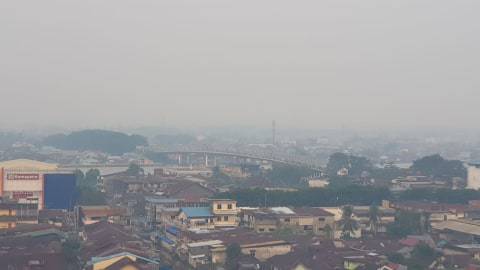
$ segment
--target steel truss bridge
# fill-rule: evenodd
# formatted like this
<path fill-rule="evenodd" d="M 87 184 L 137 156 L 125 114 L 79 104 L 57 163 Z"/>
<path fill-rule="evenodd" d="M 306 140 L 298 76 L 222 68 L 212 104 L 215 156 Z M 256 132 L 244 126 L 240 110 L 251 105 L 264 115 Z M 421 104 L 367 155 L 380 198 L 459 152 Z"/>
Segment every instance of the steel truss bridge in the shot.
<path fill-rule="evenodd" d="M 322 167 L 316 163 L 294 158 L 280 158 L 270 155 L 271 156 L 245 153 L 240 153 L 221 151 L 213 151 L 191 150 L 173 150 L 169 151 L 151 151 L 156 154 L 175 155 L 181 165 L 182 157 L 194 155 L 197 156 L 203 156 L 205 161 L 205 166 L 209 167 L 209 159 L 220 157 L 230 157 L 239 159 L 261 161 L 294 166 L 310 169 L 318 173 L 324 171 Z M 116 167 L 128 167 L 130 164 L 92 164 L 90 165 L 63 165 L 62 168 L 93 168 Z M 145 164 L 140 167 L 157 167 L 162 166 L 159 164 Z"/>

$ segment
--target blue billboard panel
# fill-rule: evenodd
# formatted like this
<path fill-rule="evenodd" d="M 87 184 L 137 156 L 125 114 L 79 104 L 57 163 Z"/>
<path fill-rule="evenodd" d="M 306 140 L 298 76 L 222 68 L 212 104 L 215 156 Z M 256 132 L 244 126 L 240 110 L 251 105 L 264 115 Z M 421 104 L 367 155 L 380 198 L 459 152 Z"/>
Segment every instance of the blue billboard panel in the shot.
<path fill-rule="evenodd" d="M 76 178 L 74 174 L 44 174 L 44 191 L 45 209 L 62 209 L 71 210 L 74 208 L 76 200 Z"/>

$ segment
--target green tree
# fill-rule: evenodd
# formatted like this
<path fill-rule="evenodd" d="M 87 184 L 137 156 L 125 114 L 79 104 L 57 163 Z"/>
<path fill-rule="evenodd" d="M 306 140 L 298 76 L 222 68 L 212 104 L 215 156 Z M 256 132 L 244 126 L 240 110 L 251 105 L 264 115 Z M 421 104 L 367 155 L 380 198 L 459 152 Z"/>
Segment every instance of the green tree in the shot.
<path fill-rule="evenodd" d="M 404 256 L 400 253 L 394 252 L 396 253 L 391 253 L 387 255 L 388 260 L 393 263 L 400 264 L 404 265 L 406 261 Z"/>
<path fill-rule="evenodd" d="M 101 205 L 106 204 L 106 199 L 104 194 L 96 189 L 96 188 L 88 186 L 79 186 L 81 187 L 77 187 L 78 197 L 78 204 L 83 205 Z"/>
<path fill-rule="evenodd" d="M 241 252 L 241 248 L 239 244 L 237 243 L 231 243 L 233 244 L 228 245 L 226 251 L 226 266 L 227 270 L 234 270 L 238 269 L 238 260 L 242 253 Z"/>
<path fill-rule="evenodd" d="M 76 177 L 76 185 L 78 186 L 82 185 L 85 179 L 85 175 L 84 175 L 83 171 L 82 171 L 78 169 L 77 168 L 74 172 L 74 173 Z"/>
<path fill-rule="evenodd" d="M 134 151 L 137 146 L 145 146 L 149 144 L 145 137 L 138 135 L 129 135 L 119 132 L 104 130 L 83 130 L 73 132 L 67 135 L 63 134 L 55 134 L 47 137 L 43 142 L 46 145 L 52 146 L 60 149 L 69 150 L 78 150 L 83 151 L 85 150 L 100 151 L 116 155 L 120 155 L 125 153 Z"/>
<path fill-rule="evenodd" d="M 356 220 L 354 219 L 353 214 L 353 207 L 349 205 L 345 205 L 347 206 L 342 207 L 342 216 L 340 222 L 340 226 L 342 230 L 342 238 L 345 239 L 351 239 L 355 232 L 358 228 L 358 224 Z"/>
<path fill-rule="evenodd" d="M 465 167 L 461 161 L 455 160 L 447 160 L 440 156 L 441 155 L 436 154 L 436 155 L 427 156 L 417 160 L 415 160 L 410 168 L 411 171 L 417 174 L 420 174 L 437 178 L 441 178 L 450 180 L 454 177 L 460 177 L 465 179 L 467 175 L 467 171 Z"/>
<path fill-rule="evenodd" d="M 73 269 L 78 269 L 78 262 L 79 264 L 78 258 L 80 251 L 81 246 L 79 241 L 72 239 L 68 238 L 62 245 L 62 251 L 68 265 L 68 269 L 66 270 Z"/>
<path fill-rule="evenodd" d="M 430 264 L 436 259 L 437 255 L 434 249 L 433 249 L 429 246 L 427 244 L 421 243 L 414 247 L 414 248 L 411 254 L 411 258 L 409 259 L 407 263 L 408 269 L 412 269 L 416 270 L 427 269 Z"/>
<path fill-rule="evenodd" d="M 370 229 L 373 235 L 376 235 L 378 231 L 378 227 L 380 222 L 380 214 L 379 209 L 377 205 L 372 204 L 369 209 L 369 222 Z"/>
<path fill-rule="evenodd" d="M 421 221 L 421 215 L 418 213 L 406 211 L 400 211 L 396 214 L 395 221 L 387 226 L 387 233 L 392 236 L 400 238 L 406 236 L 410 234 L 417 234 L 422 231 L 421 226 L 422 228 Z"/>
<path fill-rule="evenodd" d="M 334 177 L 340 169 L 345 168 L 349 170 L 349 175 L 354 176 L 360 176 L 363 171 L 371 172 L 373 170 L 373 166 L 367 158 L 344 154 L 342 153 L 333 153 L 329 158 L 327 166 L 327 173 L 330 177 Z"/>
<path fill-rule="evenodd" d="M 420 218 L 421 225 L 421 229 L 422 233 L 429 233 L 431 229 L 431 222 L 430 220 L 431 214 L 426 212 L 423 212 L 421 215 L 421 220 Z"/>
<path fill-rule="evenodd" d="M 310 176 L 314 174 L 313 170 L 296 166 L 285 165 L 281 164 L 274 164 L 273 169 L 267 172 L 265 178 L 276 186 L 283 187 L 293 187 L 297 188 L 306 187 L 305 182 L 301 182 L 302 178 Z"/>
<path fill-rule="evenodd" d="M 100 171 L 97 169 L 91 169 L 87 171 L 84 178 L 84 182 L 83 185 L 85 186 L 92 187 L 96 187 L 98 183 L 98 181 L 100 177 Z"/>
<path fill-rule="evenodd" d="M 126 174 L 130 176 L 133 176 L 138 177 L 142 175 L 144 175 L 144 169 L 139 166 L 139 165 L 134 163 L 130 163 L 128 169 L 126 170 Z"/>

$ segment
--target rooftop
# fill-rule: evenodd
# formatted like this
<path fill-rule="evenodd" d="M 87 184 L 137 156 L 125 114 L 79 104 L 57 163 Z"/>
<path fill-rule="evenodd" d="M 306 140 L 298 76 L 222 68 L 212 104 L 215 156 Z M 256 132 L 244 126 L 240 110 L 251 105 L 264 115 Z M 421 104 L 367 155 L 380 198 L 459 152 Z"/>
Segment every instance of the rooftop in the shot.
<path fill-rule="evenodd" d="M 437 230 L 446 231 L 451 231 L 478 236 L 480 236 L 480 223 L 471 221 L 463 220 L 448 220 L 450 221 L 445 221 L 432 224 L 432 228 Z"/>
<path fill-rule="evenodd" d="M 210 207 L 183 207 L 182 209 L 181 207 L 181 212 L 185 213 L 185 214 L 188 218 L 205 217 L 212 217 L 213 215 L 211 211 Z"/>

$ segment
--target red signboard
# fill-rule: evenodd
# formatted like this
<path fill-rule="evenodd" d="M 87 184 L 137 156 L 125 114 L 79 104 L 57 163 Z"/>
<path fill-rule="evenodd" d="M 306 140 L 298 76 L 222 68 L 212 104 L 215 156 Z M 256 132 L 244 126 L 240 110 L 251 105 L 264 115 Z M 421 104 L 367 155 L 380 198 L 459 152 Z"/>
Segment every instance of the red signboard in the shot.
<path fill-rule="evenodd" d="M 38 180 L 40 179 L 40 175 L 39 174 L 17 173 L 15 174 L 7 174 L 7 180 Z"/>
<path fill-rule="evenodd" d="M 12 196 L 14 200 L 15 199 L 18 200 L 18 199 L 22 199 L 26 198 L 33 197 L 33 192 L 23 191 L 19 192 L 13 192 Z"/>

